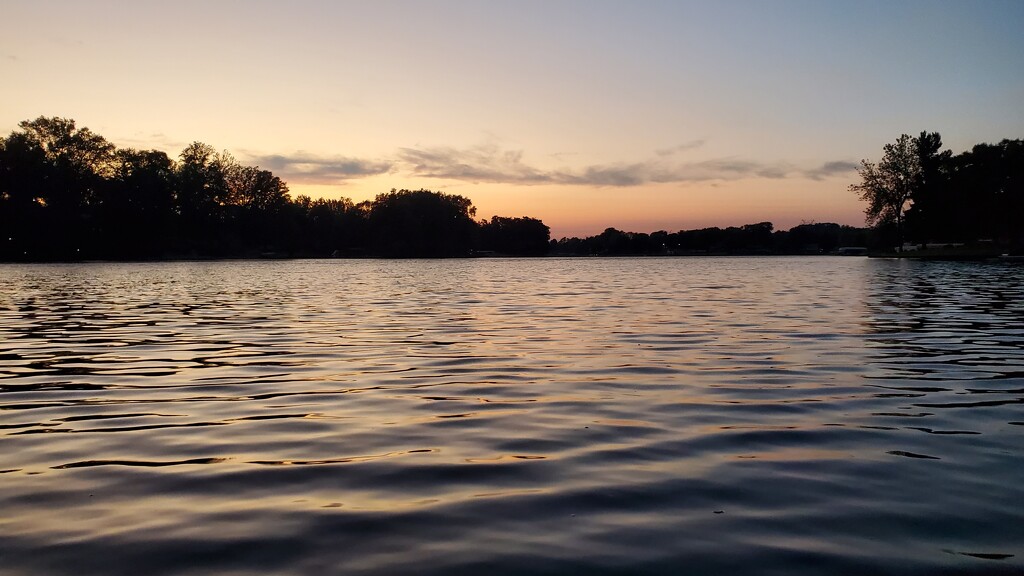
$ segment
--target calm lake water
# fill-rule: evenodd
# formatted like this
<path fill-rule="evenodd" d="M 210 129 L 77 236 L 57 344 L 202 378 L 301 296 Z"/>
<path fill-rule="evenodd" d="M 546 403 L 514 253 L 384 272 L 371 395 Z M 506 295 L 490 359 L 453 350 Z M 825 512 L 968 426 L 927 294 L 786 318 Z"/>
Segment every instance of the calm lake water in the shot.
<path fill-rule="evenodd" d="M 1015 574 L 1024 571 L 1024 265 L 826 258 L 514 259 L 418 261 L 270 261 L 0 266 L 0 573 L 6 574 L 706 574 Z"/>

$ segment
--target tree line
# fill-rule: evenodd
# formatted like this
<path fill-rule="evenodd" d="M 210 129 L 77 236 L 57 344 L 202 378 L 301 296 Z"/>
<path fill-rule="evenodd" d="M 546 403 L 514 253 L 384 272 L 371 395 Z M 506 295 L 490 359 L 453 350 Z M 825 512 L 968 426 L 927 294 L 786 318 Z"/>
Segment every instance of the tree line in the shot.
<path fill-rule="evenodd" d="M 832 223 L 803 223 L 786 231 L 776 230 L 770 221 L 735 227 L 720 228 L 715 227 L 674 232 L 660 231 L 649 233 L 624 232 L 611 227 L 598 235 L 582 238 L 564 238 L 552 242 L 552 253 L 563 255 L 603 255 L 607 256 L 648 255 L 806 255 L 835 253 L 840 247 L 877 247 L 877 239 L 871 230 Z"/>
<path fill-rule="evenodd" d="M 1024 140 L 979 145 L 959 155 L 942 149 L 940 134 L 924 132 L 915 138 L 905 135 L 884 147 L 880 163 L 863 161 L 858 171 L 861 181 L 850 186 L 867 202 L 866 219 L 869 229 L 829 223 L 805 223 L 786 231 L 775 230 L 770 221 L 725 228 L 635 233 L 609 228 L 595 237 L 550 239 L 550 229 L 537 218 L 497 216 L 480 221 L 469 198 L 426 190 L 392 190 L 371 200 L 291 198 L 287 184 L 268 170 L 242 164 L 230 155 L 201 142 L 190 143 L 175 160 L 162 151 L 120 148 L 70 119 L 42 117 L 19 123 L 19 129 L 0 139 L 0 261 L 265 257 L 444 257 L 494 254 L 545 255 L 818 254 L 848 245 L 877 249 L 912 242 L 987 243 L 1018 248 L 1024 244 Z"/>
<path fill-rule="evenodd" d="M 500 217 L 477 221 L 475 206 L 465 197 L 424 190 L 394 190 L 358 204 L 348 199 L 312 199 L 306 196 L 291 197 L 286 183 L 268 170 L 241 164 L 228 153 L 199 142 L 188 145 L 175 160 L 162 151 L 118 148 L 99 135 L 67 118 L 42 117 L 19 123 L 19 129 L 0 139 L 0 261 L 30 260 L 209 258 L 277 256 L 331 256 L 430 257 L 465 256 L 476 252 L 521 255 L 542 255 L 549 249 L 550 229 L 540 220 L 528 217 Z"/>
<path fill-rule="evenodd" d="M 997 144 L 977 144 L 970 150 L 954 156 L 950 150 L 943 150 L 940 133 L 923 131 L 916 138 L 903 134 L 893 143 L 884 145 L 882 159 L 877 163 L 864 160 L 858 170 L 859 181 L 849 187 L 868 203 L 865 220 L 892 246 L 900 247 L 906 242 L 917 244 L 940 243 L 987 244 L 1001 248 L 1018 249 L 1024 245 L 1024 140 L 1003 140 Z"/>

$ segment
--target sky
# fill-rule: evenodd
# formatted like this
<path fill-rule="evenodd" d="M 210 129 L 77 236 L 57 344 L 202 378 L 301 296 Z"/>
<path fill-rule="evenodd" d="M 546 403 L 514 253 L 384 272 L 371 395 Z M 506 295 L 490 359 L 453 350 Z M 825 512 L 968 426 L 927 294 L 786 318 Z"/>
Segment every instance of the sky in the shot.
<path fill-rule="evenodd" d="M 609 227 L 644 233 L 772 221 L 778 230 L 811 221 L 863 225 L 863 203 L 848 189 L 860 159 L 878 160 L 883 146 L 904 134 L 939 131 L 947 148 L 959 153 L 978 143 L 1024 138 L 1024 4 L 1021 0 L 827 1 L 383 0 L 198 1 L 0 0 L 0 135 L 17 129 L 18 122 L 42 116 L 69 117 L 119 146 L 163 150 L 173 157 L 194 140 L 231 152 L 241 162 L 271 170 L 289 184 L 292 195 L 365 200 L 393 188 L 428 189 L 471 197 L 479 216 L 533 216 L 550 225 L 553 237 L 596 234 Z"/>

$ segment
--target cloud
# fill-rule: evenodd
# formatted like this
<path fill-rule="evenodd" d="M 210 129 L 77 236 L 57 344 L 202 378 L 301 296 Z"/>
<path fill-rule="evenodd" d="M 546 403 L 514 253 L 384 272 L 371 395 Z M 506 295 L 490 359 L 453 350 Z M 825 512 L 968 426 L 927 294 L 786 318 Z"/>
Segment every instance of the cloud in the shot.
<path fill-rule="evenodd" d="M 423 149 L 409 148 L 400 148 L 397 159 L 409 165 L 413 175 L 418 177 L 455 179 L 482 182 L 510 182 L 524 184 L 551 183 L 557 179 L 554 173 L 546 172 L 525 164 L 522 160 L 523 151 L 514 151 L 502 150 L 495 145 L 487 144 L 461 150 L 445 147 Z"/>
<path fill-rule="evenodd" d="M 789 164 L 780 162 L 772 163 L 764 163 L 748 160 L 733 158 L 721 158 L 682 165 L 677 168 L 681 176 L 687 181 L 714 180 L 729 180 L 756 177 L 774 179 L 780 179 L 789 176 L 793 171 L 793 167 Z"/>
<path fill-rule="evenodd" d="M 676 153 L 700 148 L 704 146 L 707 141 L 704 139 L 698 139 L 672 147 L 656 150 L 655 153 L 659 156 L 670 156 Z"/>
<path fill-rule="evenodd" d="M 762 162 L 736 157 L 729 157 L 687 162 L 674 161 L 671 156 L 677 152 L 699 148 L 704 145 L 704 140 L 697 140 L 657 152 L 647 160 L 629 163 L 594 164 L 571 168 L 565 167 L 549 169 L 539 167 L 527 162 L 523 151 L 504 149 L 492 142 L 466 148 L 442 147 L 401 147 L 389 158 L 374 160 L 345 157 L 322 157 L 301 151 L 292 154 L 246 155 L 246 161 L 272 171 L 290 182 L 325 184 L 396 172 L 414 177 L 476 183 L 493 183 L 527 185 L 557 184 L 562 185 L 610 187 L 630 187 L 648 184 L 714 182 L 754 178 L 778 179 L 800 177 L 818 180 L 853 170 L 857 164 L 844 161 L 830 161 L 812 169 L 804 169 L 785 162 Z"/>
<path fill-rule="evenodd" d="M 493 144 L 487 144 L 464 149 L 446 147 L 430 148 L 401 148 L 395 162 L 404 164 L 412 176 L 424 178 L 441 178 L 475 182 L 519 184 L 524 185 L 549 184 L 625 187 L 656 183 L 680 183 L 743 179 L 752 177 L 776 179 L 799 176 L 820 178 L 846 169 L 844 163 L 830 162 L 815 170 L 802 171 L 790 164 L 782 162 L 766 163 L 736 158 L 723 158 L 692 162 L 672 162 L 656 151 L 658 157 L 634 163 L 596 164 L 576 169 L 565 168 L 546 170 L 532 166 L 524 161 L 522 150 L 504 150 Z M 671 150 L 692 149 L 701 146 L 704 141 L 694 141 Z"/>
<path fill-rule="evenodd" d="M 594 165 L 586 167 L 579 175 L 567 174 L 561 174 L 561 183 L 569 184 L 624 187 L 640 185 L 649 182 L 659 181 L 660 177 L 657 173 L 657 168 L 646 163 L 634 163 L 632 164 L 610 165 Z"/>
<path fill-rule="evenodd" d="M 371 160 L 338 156 L 334 157 L 321 157 L 301 151 L 291 154 L 247 155 L 246 160 L 263 168 L 270 170 L 287 181 L 314 184 L 338 183 L 343 181 L 388 173 L 394 171 L 394 162 L 386 160 Z"/>
<path fill-rule="evenodd" d="M 148 150 L 153 149 L 165 151 L 172 158 L 176 158 L 179 152 L 186 147 L 188 143 L 173 138 L 163 133 L 147 133 L 139 131 L 127 137 L 115 137 L 111 140 L 119 146 L 134 148 L 142 150 Z"/>
<path fill-rule="evenodd" d="M 819 167 L 814 169 L 805 171 L 804 175 L 810 179 L 819 180 L 828 177 L 852 172 L 859 167 L 859 163 L 848 161 L 830 161 L 823 164 Z"/>

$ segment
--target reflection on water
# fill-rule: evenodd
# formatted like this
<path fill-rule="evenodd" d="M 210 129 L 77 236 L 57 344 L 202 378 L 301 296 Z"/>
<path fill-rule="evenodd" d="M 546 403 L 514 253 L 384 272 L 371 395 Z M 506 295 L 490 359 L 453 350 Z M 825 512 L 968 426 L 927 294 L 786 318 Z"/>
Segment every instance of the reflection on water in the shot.
<path fill-rule="evenodd" d="M 15 574 L 326 573 L 588 573 L 1016 573 L 1024 563 L 1024 268 L 995 264 L 933 263 L 839 258 L 412 260 L 408 261 L 324 261 L 0 266 L 0 572 Z"/>

